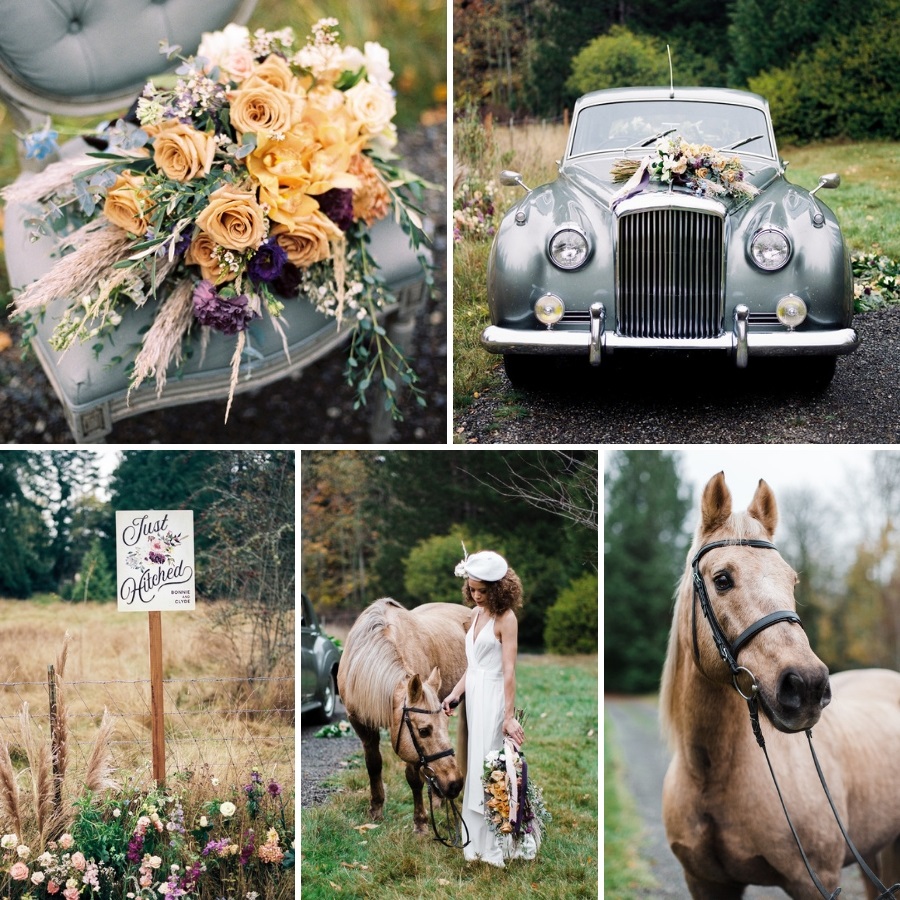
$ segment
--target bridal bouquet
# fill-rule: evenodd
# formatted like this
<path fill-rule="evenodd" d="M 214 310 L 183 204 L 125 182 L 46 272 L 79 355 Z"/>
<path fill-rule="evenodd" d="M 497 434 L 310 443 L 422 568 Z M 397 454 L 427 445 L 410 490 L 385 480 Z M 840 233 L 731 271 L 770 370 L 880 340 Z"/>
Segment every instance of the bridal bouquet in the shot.
<path fill-rule="evenodd" d="M 529 777 L 527 764 L 524 755 L 512 741 L 507 739 L 501 749 L 489 751 L 484 761 L 482 780 L 485 796 L 485 818 L 488 825 L 500 840 L 517 842 L 529 834 L 539 846 L 543 830 L 551 820 L 551 815 L 545 807 L 541 790 Z M 520 724 L 524 723 L 524 711 L 516 710 L 516 717 Z"/>
<path fill-rule="evenodd" d="M 755 196 L 759 191 L 755 186 L 746 181 L 741 159 L 736 155 L 725 155 L 709 146 L 690 143 L 679 136 L 671 138 L 665 137 L 658 140 L 655 146 L 655 155 L 640 160 L 624 158 L 614 162 L 611 172 L 613 182 L 628 182 L 629 186 L 643 177 L 664 184 L 686 186 L 705 196 L 742 198 Z"/>
<path fill-rule="evenodd" d="M 268 317 L 288 350 L 283 323 L 289 324 L 291 304 L 306 302 L 353 329 L 346 374 L 362 404 L 369 384 L 381 379 L 393 417 L 401 417 L 395 398 L 401 383 L 423 403 L 414 371 L 377 322 L 377 312 L 391 300 L 368 249 L 368 228 L 392 212 L 426 269 L 422 222 L 416 202 L 426 184 L 397 166 L 394 98 L 388 52 L 378 44 L 366 43 L 364 50 L 340 44 L 336 19 L 319 20 L 305 44 L 297 47 L 292 29 L 270 32 L 229 25 L 223 31 L 204 35 L 196 56 L 184 59 L 174 78 L 148 83 L 136 105 L 133 123 L 121 120 L 101 133 L 105 146 L 85 160 L 56 162 L 25 184 L 7 189 L 5 199 L 41 203 L 44 214 L 33 223 L 36 233 L 63 232 L 63 255 L 46 275 L 24 289 L 15 300 L 16 315 L 27 316 L 63 295 L 72 299 L 50 342 L 60 352 L 75 342 L 111 337 L 129 306 L 155 305 L 154 319 L 133 359 L 130 390 L 152 376 L 161 394 L 170 363 L 181 361 L 186 340 L 199 331 L 201 351 L 212 330 L 235 339 L 227 414 L 243 362 L 253 357 L 247 326 L 255 320 Z M 26 149 L 37 155 L 46 152 L 49 129 L 27 138 Z M 163 47 L 171 59 L 180 48 Z"/>

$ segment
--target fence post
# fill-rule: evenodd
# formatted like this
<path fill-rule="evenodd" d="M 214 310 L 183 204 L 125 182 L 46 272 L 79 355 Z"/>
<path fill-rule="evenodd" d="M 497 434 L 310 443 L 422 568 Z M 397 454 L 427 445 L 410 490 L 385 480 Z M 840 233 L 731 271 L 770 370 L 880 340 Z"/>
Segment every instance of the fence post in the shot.
<path fill-rule="evenodd" d="M 151 687 L 151 720 L 152 766 L 153 776 L 158 786 L 162 787 L 165 779 L 164 696 L 163 692 L 162 640 L 161 615 L 160 611 L 149 611 L 149 626 L 150 675 Z"/>

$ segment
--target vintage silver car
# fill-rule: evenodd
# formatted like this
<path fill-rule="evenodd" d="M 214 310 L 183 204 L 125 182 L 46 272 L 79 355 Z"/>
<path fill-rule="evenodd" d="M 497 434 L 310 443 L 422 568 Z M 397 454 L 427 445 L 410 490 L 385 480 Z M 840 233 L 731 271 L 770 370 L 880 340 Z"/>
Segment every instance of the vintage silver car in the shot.
<path fill-rule="evenodd" d="M 504 357 L 506 370 L 513 384 L 537 385 L 546 355 L 577 354 L 596 367 L 607 354 L 620 350 L 710 350 L 731 354 L 737 367 L 747 367 L 749 357 L 797 357 L 797 377 L 811 385 L 828 385 L 834 373 L 836 356 L 853 352 L 859 341 L 852 326 L 853 296 L 849 255 L 834 213 L 815 195 L 819 189 L 839 186 L 838 174 L 824 175 L 810 192 L 788 182 L 776 146 L 767 101 L 750 92 L 708 88 L 627 88 L 587 93 L 576 103 L 566 149 L 556 181 L 530 190 L 517 172 L 502 172 L 503 185 L 519 184 L 527 194 L 506 213 L 495 236 L 488 267 L 488 297 L 492 324 L 482 333 L 482 347 Z"/>
<path fill-rule="evenodd" d="M 342 652 L 324 631 L 306 593 L 301 596 L 301 714 L 310 714 L 310 718 L 327 724 L 334 715 L 337 703 L 337 674 Z"/>

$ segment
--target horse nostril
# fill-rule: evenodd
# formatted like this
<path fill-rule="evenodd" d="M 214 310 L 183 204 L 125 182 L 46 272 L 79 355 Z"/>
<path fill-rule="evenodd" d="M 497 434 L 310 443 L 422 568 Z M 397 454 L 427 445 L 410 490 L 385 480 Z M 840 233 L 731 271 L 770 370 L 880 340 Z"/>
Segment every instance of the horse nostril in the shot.
<path fill-rule="evenodd" d="M 806 683 L 796 671 L 789 671 L 782 676 L 775 696 L 784 709 L 799 710 L 803 704 L 807 691 Z"/>
<path fill-rule="evenodd" d="M 820 705 L 823 709 L 831 702 L 832 696 L 830 681 L 826 675 L 826 684 L 821 696 Z"/>
<path fill-rule="evenodd" d="M 449 783 L 446 790 L 446 796 L 452 799 L 457 797 L 461 791 L 464 783 L 462 779 L 457 779 L 450 782 Z"/>

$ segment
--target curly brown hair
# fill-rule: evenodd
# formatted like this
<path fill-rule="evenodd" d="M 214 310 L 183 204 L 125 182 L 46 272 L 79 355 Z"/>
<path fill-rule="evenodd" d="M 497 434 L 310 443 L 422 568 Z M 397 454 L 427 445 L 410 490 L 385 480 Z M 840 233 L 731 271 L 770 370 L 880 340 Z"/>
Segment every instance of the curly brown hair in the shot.
<path fill-rule="evenodd" d="M 486 596 L 485 606 L 491 616 L 497 617 L 508 609 L 516 610 L 522 606 L 522 587 L 521 582 L 514 570 L 510 567 L 504 577 L 494 582 L 483 582 L 486 586 Z M 469 586 L 469 578 L 465 578 L 463 584 L 462 591 L 464 603 L 468 606 L 474 606 Z"/>

